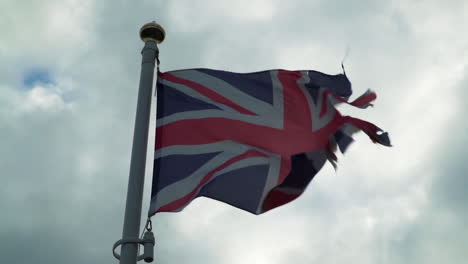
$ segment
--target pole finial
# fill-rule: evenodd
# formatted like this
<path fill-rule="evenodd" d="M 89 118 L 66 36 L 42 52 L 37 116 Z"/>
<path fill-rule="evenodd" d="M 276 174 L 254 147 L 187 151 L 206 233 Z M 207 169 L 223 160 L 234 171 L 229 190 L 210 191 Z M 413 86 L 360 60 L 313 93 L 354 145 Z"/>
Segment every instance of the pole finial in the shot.
<path fill-rule="evenodd" d="M 159 44 L 165 39 L 165 32 L 161 25 L 160 25 L 154 21 L 152 21 L 142 26 L 142 27 L 139 32 L 141 40 L 145 42 L 149 41 L 153 41 Z"/>

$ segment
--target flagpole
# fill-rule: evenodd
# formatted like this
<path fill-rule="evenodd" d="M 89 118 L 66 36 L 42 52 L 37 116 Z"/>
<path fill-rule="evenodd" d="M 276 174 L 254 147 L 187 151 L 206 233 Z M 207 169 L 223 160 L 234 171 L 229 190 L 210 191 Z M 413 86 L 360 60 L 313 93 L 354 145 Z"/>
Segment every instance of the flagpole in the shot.
<path fill-rule="evenodd" d="M 164 39 L 165 35 L 164 29 L 158 24 L 153 21 L 144 25 L 140 30 L 140 38 L 146 43 L 142 51 L 142 61 L 136 115 L 135 121 L 132 150 L 128 185 L 122 238 L 121 243 L 121 247 L 120 264 L 135 264 L 137 261 L 138 242 L 140 227 L 142 203 L 147 149 L 151 104 L 155 62 L 159 52 L 157 44 L 161 43 Z"/>

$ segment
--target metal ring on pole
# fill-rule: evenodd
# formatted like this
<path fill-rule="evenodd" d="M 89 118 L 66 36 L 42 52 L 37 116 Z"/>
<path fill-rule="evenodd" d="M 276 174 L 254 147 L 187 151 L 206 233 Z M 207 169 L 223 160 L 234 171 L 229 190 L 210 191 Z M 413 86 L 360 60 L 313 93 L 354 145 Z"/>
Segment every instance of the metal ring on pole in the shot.
<path fill-rule="evenodd" d="M 116 253 L 115 250 L 119 245 L 126 244 L 140 244 L 140 239 L 121 239 L 117 241 L 116 241 L 113 246 L 113 254 L 115 258 L 120 260 L 120 254 Z"/>
<path fill-rule="evenodd" d="M 119 260 L 120 260 L 120 254 L 118 254 L 115 250 L 119 245 L 126 244 L 136 244 L 140 245 L 140 244 L 144 246 L 144 251 L 142 255 L 137 256 L 137 261 L 144 260 L 148 263 L 153 261 L 154 257 L 153 256 L 153 249 L 155 242 L 154 236 L 152 232 L 151 231 L 147 231 L 142 239 L 135 238 L 121 239 L 115 242 L 112 249 L 114 257 Z"/>

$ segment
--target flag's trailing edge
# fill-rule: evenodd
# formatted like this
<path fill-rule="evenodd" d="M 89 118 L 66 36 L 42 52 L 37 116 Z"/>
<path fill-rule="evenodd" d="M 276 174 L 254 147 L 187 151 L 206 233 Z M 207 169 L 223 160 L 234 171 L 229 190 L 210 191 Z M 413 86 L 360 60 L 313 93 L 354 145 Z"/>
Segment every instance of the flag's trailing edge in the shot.
<path fill-rule="evenodd" d="M 370 90 L 350 103 L 347 99 L 352 95 L 351 84 L 344 74 L 330 75 L 315 71 L 299 71 L 273 70 L 251 73 L 237 73 L 207 69 L 189 69 L 158 73 L 157 100 L 156 140 L 152 192 L 149 216 L 159 212 L 175 212 L 181 210 L 197 197 L 203 196 L 218 200 L 255 214 L 260 214 L 289 202 L 298 197 L 328 159 L 335 167 L 336 157 L 334 153 L 337 148 L 343 153 L 352 141 L 352 134 L 360 130 L 366 133 L 374 143 L 390 146 L 388 135 L 375 125 L 366 121 L 343 115 L 334 107 L 338 104 L 345 103 L 365 109 L 377 96 Z"/>

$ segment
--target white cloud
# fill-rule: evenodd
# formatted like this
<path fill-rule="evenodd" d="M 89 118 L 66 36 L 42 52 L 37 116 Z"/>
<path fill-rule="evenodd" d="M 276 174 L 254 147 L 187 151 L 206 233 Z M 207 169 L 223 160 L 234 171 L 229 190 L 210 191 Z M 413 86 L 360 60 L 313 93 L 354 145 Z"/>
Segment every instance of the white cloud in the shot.
<path fill-rule="evenodd" d="M 192 1 L 188 2 L 178 1 L 171 1 L 169 4 L 170 19 L 181 30 L 191 32 L 200 30 L 213 24 L 213 21 L 219 20 L 229 24 L 242 23 L 252 23 L 264 21 L 270 21 L 273 17 L 276 11 L 274 2 L 266 0 L 251 0 L 229 1 L 206 0 L 202 1 Z M 229 25 L 225 24 L 227 32 L 229 30 Z"/>
<path fill-rule="evenodd" d="M 45 87 L 40 86 L 36 86 L 27 92 L 26 97 L 23 102 L 22 106 L 25 111 L 48 110 L 58 111 L 63 109 L 66 105 L 62 98 L 59 94 L 53 92 L 49 89 Z"/>

